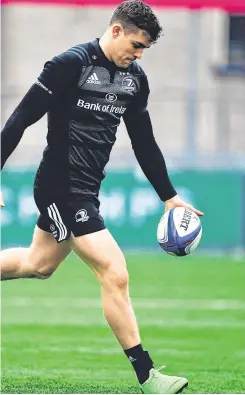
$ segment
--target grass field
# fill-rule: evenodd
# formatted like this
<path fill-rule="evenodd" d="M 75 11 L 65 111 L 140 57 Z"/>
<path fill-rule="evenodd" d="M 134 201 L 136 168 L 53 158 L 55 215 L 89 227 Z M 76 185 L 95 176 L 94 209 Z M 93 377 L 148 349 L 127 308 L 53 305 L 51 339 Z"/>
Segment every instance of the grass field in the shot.
<path fill-rule="evenodd" d="M 139 393 L 134 373 L 129 363 L 118 345 L 106 323 L 101 310 L 100 301 L 100 290 L 97 282 L 90 270 L 73 255 L 66 261 L 50 279 L 45 281 L 31 280 L 20 280 L 2 283 L 2 393 Z M 131 278 L 131 294 L 141 330 L 143 344 L 151 353 L 156 365 L 167 364 L 166 373 L 186 376 L 190 383 L 186 393 L 244 393 L 245 389 L 245 289 L 244 285 L 245 273 L 245 262 L 218 258 L 204 258 L 196 256 L 188 258 L 176 258 L 150 254 L 128 254 L 128 266 Z"/>

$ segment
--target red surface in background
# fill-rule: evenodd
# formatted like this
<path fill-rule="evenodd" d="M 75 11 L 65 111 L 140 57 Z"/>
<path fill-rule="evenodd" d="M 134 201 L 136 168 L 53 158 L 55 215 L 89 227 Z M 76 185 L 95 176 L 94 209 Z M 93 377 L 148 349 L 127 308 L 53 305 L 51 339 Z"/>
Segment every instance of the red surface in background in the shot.
<path fill-rule="evenodd" d="M 198 9 L 203 8 L 220 8 L 226 11 L 234 13 L 245 13 L 245 0 L 183 0 L 145 0 L 149 5 L 157 7 L 180 8 Z M 98 6 L 102 7 L 109 6 L 114 6 L 122 2 L 118 0 L 1 0 L 1 4 L 5 5 L 18 4 L 46 5 L 69 6 Z"/>

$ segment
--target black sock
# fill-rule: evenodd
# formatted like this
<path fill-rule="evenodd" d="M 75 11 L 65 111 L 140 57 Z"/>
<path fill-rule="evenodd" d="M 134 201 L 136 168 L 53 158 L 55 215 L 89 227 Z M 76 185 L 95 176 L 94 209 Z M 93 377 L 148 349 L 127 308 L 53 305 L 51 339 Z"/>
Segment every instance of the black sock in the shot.
<path fill-rule="evenodd" d="M 138 345 L 129 349 L 125 350 L 124 351 L 126 355 L 132 364 L 140 384 L 143 384 L 149 377 L 149 373 L 151 368 L 153 368 L 153 362 L 150 357 L 148 352 L 143 350 L 143 348 L 141 344 Z"/>

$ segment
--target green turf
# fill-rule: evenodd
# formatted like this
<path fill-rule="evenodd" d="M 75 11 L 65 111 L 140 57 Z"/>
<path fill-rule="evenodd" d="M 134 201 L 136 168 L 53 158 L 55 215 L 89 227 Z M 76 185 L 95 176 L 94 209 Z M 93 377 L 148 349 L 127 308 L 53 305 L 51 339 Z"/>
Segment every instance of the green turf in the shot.
<path fill-rule="evenodd" d="M 31 280 L 20 280 L 2 283 L 2 393 L 139 393 L 137 383 L 132 369 L 106 324 L 101 310 L 99 285 L 90 270 L 73 255 L 66 261 L 50 279 L 45 281 Z M 244 393 L 245 387 L 244 373 L 245 369 L 245 309 L 244 305 L 245 297 L 244 281 L 245 275 L 245 262 L 218 258 L 203 258 L 195 256 L 188 258 L 167 258 L 163 255 L 147 254 L 129 254 L 128 265 L 131 281 L 131 294 L 140 326 L 143 343 L 151 353 L 156 365 L 166 364 L 166 373 L 186 376 L 191 381 L 187 393 Z"/>

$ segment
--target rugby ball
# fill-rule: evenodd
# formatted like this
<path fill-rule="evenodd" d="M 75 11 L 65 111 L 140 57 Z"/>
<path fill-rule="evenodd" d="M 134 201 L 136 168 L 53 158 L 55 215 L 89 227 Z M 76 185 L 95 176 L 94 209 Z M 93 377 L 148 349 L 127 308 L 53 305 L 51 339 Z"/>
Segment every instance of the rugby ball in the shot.
<path fill-rule="evenodd" d="M 182 207 L 177 207 L 168 211 L 164 214 L 160 220 L 157 230 L 157 239 L 160 246 L 166 252 L 171 255 L 178 256 L 185 256 L 193 252 L 197 247 L 200 241 L 202 234 L 202 228 L 201 223 L 199 218 L 192 210 Z"/>

